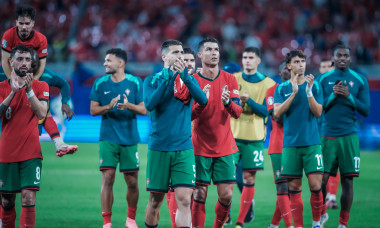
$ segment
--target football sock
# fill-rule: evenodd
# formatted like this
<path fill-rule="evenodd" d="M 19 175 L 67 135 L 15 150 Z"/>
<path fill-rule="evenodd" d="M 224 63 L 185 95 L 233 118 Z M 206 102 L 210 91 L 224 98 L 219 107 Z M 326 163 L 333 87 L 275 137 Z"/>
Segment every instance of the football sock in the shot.
<path fill-rule="evenodd" d="M 176 228 L 175 218 L 176 216 L 177 206 L 175 198 L 175 192 L 173 192 L 169 191 L 166 195 L 170 195 L 170 198 L 168 206 L 169 211 L 172 225 L 172 228 Z"/>
<path fill-rule="evenodd" d="M 15 207 L 14 207 L 11 209 L 7 210 L 3 208 L 2 213 L 2 227 L 5 228 L 15 228 L 16 212 Z"/>
<path fill-rule="evenodd" d="M 286 226 L 287 227 L 292 226 L 292 219 L 290 203 L 289 197 L 286 193 L 286 195 L 282 194 L 278 194 L 280 195 L 277 195 L 277 204 L 279 208 L 281 213 L 281 217 L 282 217 Z"/>
<path fill-rule="evenodd" d="M 132 219 L 135 220 L 136 214 L 136 212 L 137 208 L 134 208 L 127 206 L 127 217 Z"/>
<path fill-rule="evenodd" d="M 44 128 L 51 138 L 53 140 L 58 137 L 60 137 L 60 134 L 57 125 L 52 116 L 48 116 L 50 117 L 46 117 L 44 124 Z"/>
<path fill-rule="evenodd" d="M 330 177 L 329 180 L 328 185 L 330 185 L 329 192 L 332 196 L 335 196 L 335 200 L 333 197 L 333 199 L 331 199 L 336 201 L 336 195 L 338 190 L 340 177 L 339 172 L 336 177 Z"/>
<path fill-rule="evenodd" d="M 242 191 L 240 205 L 239 215 L 237 220 L 237 224 L 238 223 L 244 224 L 244 220 L 247 213 L 252 203 L 252 199 L 254 198 L 255 190 L 255 186 L 254 184 L 250 185 L 247 185 L 245 184 Z"/>
<path fill-rule="evenodd" d="M 339 224 L 347 226 L 350 214 L 349 212 L 341 210 L 340 212 L 339 223 Z"/>
<path fill-rule="evenodd" d="M 213 226 L 213 228 L 219 228 L 223 227 L 224 224 L 227 219 L 228 215 L 231 205 L 232 204 L 226 205 L 222 203 L 218 200 L 215 207 L 215 218 Z M 243 220 L 244 221 L 245 214 L 244 213 Z"/>
<path fill-rule="evenodd" d="M 198 201 L 194 199 L 193 201 L 191 213 L 192 215 L 192 226 L 195 227 L 204 227 L 205 220 L 206 216 L 205 207 L 205 202 Z"/>
<path fill-rule="evenodd" d="M 112 211 L 108 212 L 102 212 L 101 214 L 103 217 L 103 225 L 108 224 L 106 223 L 111 223 L 111 219 Z"/>
<path fill-rule="evenodd" d="M 278 199 L 276 202 L 276 206 L 271 222 L 272 225 L 274 225 L 278 226 L 281 220 L 281 214 L 278 203 Z"/>
<path fill-rule="evenodd" d="M 327 205 L 328 204 L 324 203 L 322 208 L 322 212 L 321 215 L 326 214 L 327 210 Z"/>
<path fill-rule="evenodd" d="M 323 207 L 323 198 L 322 191 L 320 190 L 316 191 L 311 191 L 310 204 L 311 204 L 313 221 L 320 221 L 320 219 Z"/>
<path fill-rule="evenodd" d="M 35 227 L 35 222 L 36 216 L 35 209 L 35 205 L 30 205 L 32 206 L 22 206 L 22 208 L 20 218 L 20 228 L 31 228 Z"/>
<path fill-rule="evenodd" d="M 154 225 L 148 225 L 145 221 L 145 224 L 146 228 L 157 228 L 158 226 L 158 224 Z"/>
<path fill-rule="evenodd" d="M 289 191 L 290 199 L 290 206 L 294 222 L 295 227 L 303 227 L 303 203 L 302 198 L 301 191 Z"/>

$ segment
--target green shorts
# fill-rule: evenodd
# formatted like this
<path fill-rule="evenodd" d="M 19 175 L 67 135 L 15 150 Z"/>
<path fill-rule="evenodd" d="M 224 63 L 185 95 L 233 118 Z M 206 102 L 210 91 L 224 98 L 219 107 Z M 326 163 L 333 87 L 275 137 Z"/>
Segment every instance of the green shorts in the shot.
<path fill-rule="evenodd" d="M 322 138 L 322 147 L 323 157 L 325 169 L 325 173 L 328 173 L 333 176 L 336 176 L 338 168 L 338 166 L 341 176 L 351 176 L 358 177 L 360 170 L 360 154 L 359 139 L 357 134 L 356 134 L 333 138 Z"/>
<path fill-rule="evenodd" d="M 37 158 L 21 162 L 9 163 L 0 163 L 0 193 L 18 193 L 24 189 L 35 190 L 39 191 L 40 187 L 41 176 L 42 160 Z"/>
<path fill-rule="evenodd" d="M 100 170 L 112 169 L 116 169 L 119 162 L 120 164 L 119 170 L 124 173 L 131 172 L 137 172 L 139 169 L 139 154 L 137 150 L 137 145 L 127 146 L 117 144 L 105 141 L 99 141 L 99 152 Z"/>
<path fill-rule="evenodd" d="M 236 143 L 238 147 L 239 151 L 234 154 L 234 158 L 236 166 L 240 161 L 241 159 L 242 163 L 243 170 L 248 171 L 252 171 L 263 170 L 264 168 L 264 159 L 263 152 L 264 146 L 262 141 L 258 142 L 248 142 L 250 143 L 236 142 Z"/>
<path fill-rule="evenodd" d="M 275 183 L 277 184 L 278 183 L 285 182 L 288 180 L 285 178 L 281 177 L 281 166 L 282 154 L 270 154 L 271 162 L 272 160 L 272 165 L 274 176 Z"/>
<path fill-rule="evenodd" d="M 214 184 L 232 183 L 236 183 L 236 176 L 235 169 L 234 154 L 221 157 L 213 157 L 195 156 L 196 170 L 196 181 L 198 184 L 209 185 L 211 184 L 211 178 Z"/>
<path fill-rule="evenodd" d="M 195 168 L 194 153 L 193 149 L 184 150 L 180 151 L 156 151 L 148 149 L 147 165 L 146 178 L 147 187 L 147 191 L 152 192 L 166 193 L 169 189 L 169 184 L 174 189 L 179 187 L 195 188 Z"/>
<path fill-rule="evenodd" d="M 283 148 L 282 159 L 282 169 L 281 176 L 287 178 L 301 178 L 303 173 L 304 168 L 306 175 L 315 174 L 323 174 L 324 170 L 323 161 L 322 156 L 321 145 L 312 145 L 314 146 L 298 147 L 291 147 Z"/>

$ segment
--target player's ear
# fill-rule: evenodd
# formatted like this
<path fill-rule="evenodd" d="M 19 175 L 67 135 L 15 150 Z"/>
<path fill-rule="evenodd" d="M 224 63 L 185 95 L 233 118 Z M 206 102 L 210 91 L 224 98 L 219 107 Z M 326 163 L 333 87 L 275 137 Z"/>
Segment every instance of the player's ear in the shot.
<path fill-rule="evenodd" d="M 197 55 L 200 60 L 202 56 L 202 53 L 200 52 L 198 52 Z"/>
<path fill-rule="evenodd" d="M 165 54 L 162 54 L 161 57 L 163 61 L 164 62 L 165 62 L 167 58 L 166 58 Z"/>
<path fill-rule="evenodd" d="M 287 63 L 286 66 L 289 71 L 291 70 L 290 63 Z"/>
<path fill-rule="evenodd" d="M 258 64 L 262 63 L 261 62 L 261 58 L 258 58 Z"/>

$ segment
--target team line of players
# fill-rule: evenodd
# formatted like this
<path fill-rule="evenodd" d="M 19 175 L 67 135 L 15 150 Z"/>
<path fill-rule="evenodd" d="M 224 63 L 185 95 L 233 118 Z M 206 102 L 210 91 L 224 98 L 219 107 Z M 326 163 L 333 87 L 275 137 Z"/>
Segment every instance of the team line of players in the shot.
<path fill-rule="evenodd" d="M 346 227 L 352 202 L 352 177 L 359 175 L 360 167 L 359 145 L 355 123 L 355 113 L 369 115 L 369 99 L 368 84 L 366 78 L 350 69 L 350 50 L 344 46 L 339 46 L 333 50 L 334 69 L 320 76 L 317 83 L 312 75 L 305 75 L 306 57 L 300 50 L 293 50 L 286 54 L 284 71 L 291 77 L 279 85 L 256 70 L 260 60 L 260 49 L 247 47 L 243 52 L 243 71 L 233 75 L 219 69 L 219 42 L 212 38 L 206 38 L 199 43 L 197 55 L 203 64 L 199 71 L 194 74 L 195 54 L 188 49 L 185 54 L 181 42 L 173 40 L 165 41 L 160 49 L 164 67 L 159 73 L 147 77 L 143 83 L 140 78 L 124 73 L 127 57 L 126 52 L 120 49 L 111 49 L 107 52 L 104 64 L 107 73 L 95 81 L 89 97 L 91 101 L 91 115 L 102 115 L 99 148 L 99 159 L 102 176 L 101 204 L 104 227 L 112 227 L 111 221 L 113 197 L 112 187 L 118 162 L 128 187 L 127 200 L 128 204 L 126 227 L 137 227 L 135 220 L 138 197 L 137 175 L 139 164 L 137 148 L 138 138 L 136 115 L 150 112 L 151 130 L 149 137 L 146 185 L 150 194 L 145 216 L 146 227 L 157 227 L 160 207 L 169 188 L 174 192 L 167 194 L 174 215 L 172 224 L 176 227 L 203 227 L 205 219 L 205 204 L 207 196 L 207 186 L 212 182 L 217 185 L 218 200 L 215 207 L 214 227 L 222 227 L 228 216 L 231 204 L 233 185 L 236 181 L 235 165 L 242 161 L 244 184 L 236 227 L 243 227 L 245 216 L 254 196 L 256 171 L 263 169 L 263 144 L 266 134 L 265 124 L 269 114 L 274 124 L 269 149 L 273 165 L 277 190 L 276 209 L 270 227 L 277 227 L 282 217 L 287 227 L 303 227 L 303 204 L 301 194 L 301 178 L 304 169 L 309 181 L 313 219 L 313 228 L 321 227 L 328 220 L 323 194 L 329 175 L 336 175 L 338 166 L 342 177 L 342 208 L 339 220 L 339 227 Z M 49 94 L 47 84 L 33 80 L 32 67 L 33 52 L 21 45 L 10 51 L 11 80 L 0 83 L 0 114 L 2 118 L 2 136 L 0 140 L 0 174 L 2 199 L 2 209 L 3 228 L 15 223 L 14 194 L 21 191 L 23 198 L 20 225 L 35 226 L 34 194 L 39 188 L 41 164 L 41 150 L 38 140 L 37 120 L 46 116 Z M 15 132 L 21 122 L 25 129 L 25 134 L 33 137 L 20 137 L 20 132 Z M 321 140 L 318 131 L 317 119 L 323 114 Z M 18 152 L 10 161 L 10 152 Z M 22 150 L 21 145 L 28 145 L 28 150 Z M 27 116 L 29 121 L 20 122 Z"/>

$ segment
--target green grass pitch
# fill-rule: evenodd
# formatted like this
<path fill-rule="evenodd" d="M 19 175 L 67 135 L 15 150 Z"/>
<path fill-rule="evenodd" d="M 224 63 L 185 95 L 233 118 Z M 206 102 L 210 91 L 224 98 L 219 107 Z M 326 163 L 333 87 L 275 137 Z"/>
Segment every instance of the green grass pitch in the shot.
<path fill-rule="evenodd" d="M 98 170 L 98 143 L 80 143 L 78 152 L 74 155 L 68 155 L 61 158 L 56 157 L 53 143 L 42 143 L 44 157 L 42 173 L 41 191 L 37 193 L 36 206 L 36 227 L 47 228 L 67 228 L 72 227 L 81 228 L 102 227 L 102 222 L 100 202 L 100 192 L 101 174 Z M 380 198 L 377 194 L 380 186 L 379 176 L 380 170 L 380 152 L 362 152 L 361 157 L 361 177 L 354 180 L 354 200 L 349 223 L 349 228 L 372 227 L 380 227 L 377 217 L 380 211 Z M 245 225 L 245 227 L 255 227 L 266 228 L 270 223 L 275 207 L 276 195 L 270 158 L 266 153 L 265 160 L 265 170 L 257 173 L 255 198 L 256 202 L 255 213 L 256 219 L 251 223 Z M 117 172 L 114 188 L 114 199 L 112 221 L 113 227 L 118 228 L 125 227 L 126 213 L 126 185 L 121 174 Z M 145 178 L 147 145 L 139 145 L 140 157 L 140 163 L 139 182 L 140 194 L 136 219 L 139 227 L 144 227 L 144 212 L 149 198 L 145 188 Z M 214 206 L 217 199 L 216 186 L 210 186 L 206 207 L 206 222 L 205 227 L 211 227 L 214 219 Z M 311 227 L 311 212 L 309 200 L 310 194 L 305 177 L 303 181 L 304 219 L 304 227 Z M 232 204 L 232 219 L 236 222 L 240 201 L 240 194 L 235 186 Z M 159 227 L 171 227 L 166 201 L 161 208 L 161 215 Z M 339 210 L 328 210 L 330 218 L 325 228 L 338 227 Z M 20 216 L 20 198 L 18 194 L 17 201 L 17 215 Z M 15 227 L 19 227 L 19 216 L 17 218 Z M 279 227 L 284 227 L 283 221 Z M 226 228 L 235 226 L 225 226 Z"/>

